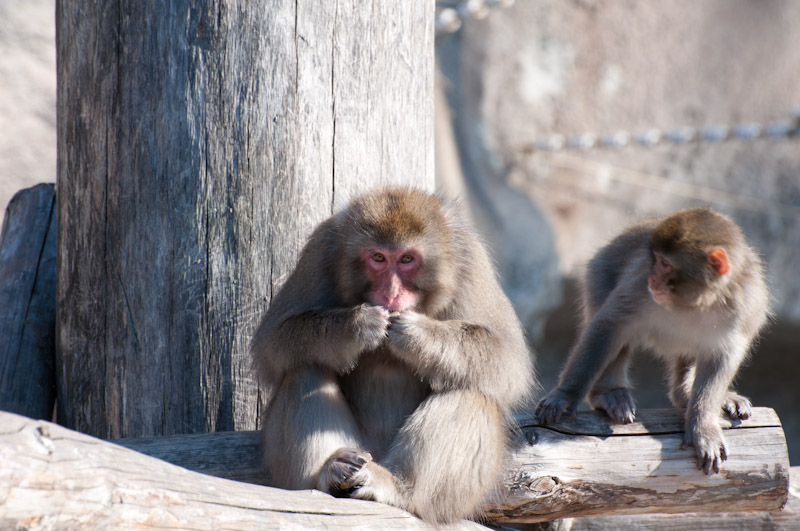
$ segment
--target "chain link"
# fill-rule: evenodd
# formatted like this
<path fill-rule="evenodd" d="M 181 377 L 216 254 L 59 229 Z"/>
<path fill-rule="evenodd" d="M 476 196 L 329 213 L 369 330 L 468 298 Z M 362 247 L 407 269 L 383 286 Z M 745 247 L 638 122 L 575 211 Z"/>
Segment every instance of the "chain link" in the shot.
<path fill-rule="evenodd" d="M 607 148 L 617 149 L 633 145 L 652 147 L 662 144 L 686 144 L 694 142 L 721 142 L 729 140 L 753 140 L 763 138 L 791 138 L 800 137 L 800 107 L 790 114 L 791 118 L 765 123 L 742 123 L 731 126 L 725 125 L 710 125 L 698 128 L 685 126 L 666 131 L 654 127 L 635 134 L 624 130 L 602 135 L 587 133 L 571 136 L 555 134 L 542 139 L 524 148 L 524 152 L 539 151 L 586 150 Z M 466 19 L 484 19 L 493 7 L 508 7 L 514 4 L 514 0 L 479 0 L 447 1 L 442 0 L 436 3 L 435 31 L 437 36 L 453 33 L 459 30 Z"/>
<path fill-rule="evenodd" d="M 535 142 L 524 149 L 524 151 L 541 151 L 586 150 L 607 148 L 617 149 L 632 145 L 652 147 L 662 144 L 686 144 L 694 142 L 722 142 L 728 140 L 752 140 L 764 138 L 791 138 L 800 137 L 800 109 L 791 113 L 791 119 L 772 121 L 765 124 L 757 123 L 741 123 L 733 126 L 721 125 L 711 125 L 698 128 L 685 126 L 666 131 L 653 128 L 634 134 L 624 130 L 604 135 L 596 135 L 591 133 L 569 136 L 554 134 Z"/>

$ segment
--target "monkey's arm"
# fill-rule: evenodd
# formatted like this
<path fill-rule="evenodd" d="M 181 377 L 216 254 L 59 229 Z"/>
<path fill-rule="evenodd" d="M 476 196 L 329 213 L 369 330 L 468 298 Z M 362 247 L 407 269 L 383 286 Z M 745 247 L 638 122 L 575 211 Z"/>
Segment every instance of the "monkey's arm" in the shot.
<path fill-rule="evenodd" d="M 389 345 L 394 355 L 405 362 L 437 392 L 449 389 L 472 389 L 494 398 L 501 406 L 512 407 L 526 398 L 534 379 L 530 355 L 524 341 L 521 331 L 509 330 L 496 331 L 487 326 L 457 320 L 439 321 L 418 313 L 409 311 L 393 317 L 389 330 Z"/>
<path fill-rule="evenodd" d="M 559 385 L 542 398 L 537 406 L 535 414 L 539 421 L 546 424 L 557 423 L 565 412 L 574 415 L 579 404 L 586 396 L 607 368 L 617 359 L 625 345 L 623 330 L 630 319 L 635 319 L 635 313 L 647 303 L 646 275 L 641 273 L 643 257 L 634 257 L 617 280 L 618 284 L 610 289 L 605 299 L 589 318 L 575 345 L 572 349 L 559 379 Z M 623 392 L 616 400 L 608 414 L 617 414 L 622 422 L 632 421 L 634 406 L 628 393 Z M 625 367 L 617 367 L 616 372 L 625 373 Z M 588 284 L 596 283 L 594 278 L 589 278 Z M 621 363 L 626 364 L 627 360 L 622 358 Z M 592 301 L 585 301 L 591 307 Z M 612 388 L 605 391 L 613 392 Z"/>
<path fill-rule="evenodd" d="M 378 346 L 385 338 L 388 325 L 388 312 L 382 308 L 365 305 L 344 306 L 338 300 L 333 290 L 334 281 L 329 262 L 333 251 L 333 220 L 328 220 L 315 230 L 302 252 L 295 269 L 275 296 L 254 335 L 250 349 L 260 376 L 267 382 L 277 381 L 288 369 L 305 364 L 319 364 L 340 373 L 352 369 L 362 351 Z"/>
<path fill-rule="evenodd" d="M 264 358 L 264 365 L 270 374 L 282 374 L 293 366 L 312 363 L 328 367 L 340 373 L 349 371 L 355 364 L 360 353 L 366 350 L 376 348 L 385 340 L 389 314 L 384 308 L 362 304 L 351 308 L 314 309 L 287 316 L 275 323 L 266 320 L 256 333 L 254 345 L 258 345 L 257 355 Z"/>

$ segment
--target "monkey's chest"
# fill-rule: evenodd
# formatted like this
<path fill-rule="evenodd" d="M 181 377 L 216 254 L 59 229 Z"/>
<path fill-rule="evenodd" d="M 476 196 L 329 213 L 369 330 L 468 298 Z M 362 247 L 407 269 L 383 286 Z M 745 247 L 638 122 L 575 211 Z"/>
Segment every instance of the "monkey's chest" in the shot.
<path fill-rule="evenodd" d="M 631 342 L 642 348 L 649 349 L 660 355 L 672 356 L 679 355 L 687 355 L 695 357 L 713 354 L 719 350 L 722 340 L 730 331 L 730 324 L 720 317 L 717 312 L 675 312 L 656 307 L 644 313 L 640 322 L 631 332 Z"/>
<path fill-rule="evenodd" d="M 342 378 L 342 390 L 350 405 L 353 413 L 362 430 L 368 450 L 372 452 L 376 459 L 386 451 L 395 435 L 406 419 L 430 393 L 430 388 L 411 372 L 409 368 L 382 350 L 362 354 L 357 367 L 349 374 Z"/>

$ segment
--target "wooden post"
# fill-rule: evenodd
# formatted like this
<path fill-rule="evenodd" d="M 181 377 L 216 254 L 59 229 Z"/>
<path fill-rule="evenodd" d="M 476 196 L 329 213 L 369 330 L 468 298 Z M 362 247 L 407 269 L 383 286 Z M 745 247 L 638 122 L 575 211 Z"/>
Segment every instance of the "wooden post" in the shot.
<path fill-rule="evenodd" d="M 288 273 L 311 229 L 357 193 L 384 183 L 433 188 L 433 0 L 320 2 L 223 0 L 76 3 L 57 0 L 59 274 L 58 279 L 58 421 L 71 428 L 102 437 L 137 436 L 255 428 L 259 422 L 259 389 L 251 374 L 247 346 L 255 325 Z"/>
<path fill-rule="evenodd" d="M 0 236 L 0 409 L 40 419 L 52 419 L 56 394 L 55 383 L 55 350 L 56 230 L 53 185 L 44 183 L 18 192 L 9 202 Z"/>

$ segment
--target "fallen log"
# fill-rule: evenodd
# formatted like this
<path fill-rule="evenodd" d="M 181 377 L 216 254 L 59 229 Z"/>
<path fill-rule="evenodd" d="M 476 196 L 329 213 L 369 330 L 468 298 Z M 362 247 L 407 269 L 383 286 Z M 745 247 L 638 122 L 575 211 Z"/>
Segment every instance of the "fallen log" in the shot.
<path fill-rule="evenodd" d="M 0 529 L 128 529 L 132 528 L 207 529 L 262 529 L 266 528 L 295 529 L 321 528 L 430 529 L 424 522 L 401 510 L 382 504 L 350 499 L 337 499 L 317 491 L 288 491 L 203 475 L 96 438 L 79 433 L 45 421 L 38 421 L 10 413 L 0 412 Z M 466 522 L 458 528 L 486 529 L 478 524 Z"/>
<path fill-rule="evenodd" d="M 81 522 L 92 513 L 91 522 L 126 526 L 144 520 L 155 526 L 189 527 L 212 518 L 243 525 L 268 522 L 275 525 L 324 527 L 357 524 L 384 528 L 425 526 L 405 512 L 374 503 L 335 499 L 315 491 L 289 492 L 244 482 L 260 482 L 260 437 L 257 431 L 157 437 L 102 441 L 52 424 L 0 412 L 0 523 L 0 527 L 22 522 L 27 518 L 49 518 L 56 522 Z M 789 484 L 788 454 L 779 419 L 770 408 L 755 408 L 752 419 L 736 423 L 726 422 L 725 432 L 731 456 L 719 475 L 706 476 L 696 469 L 692 450 L 680 450 L 682 423 L 679 410 L 640 410 L 636 424 L 614 426 L 596 412 L 584 412 L 553 427 L 539 427 L 524 415 L 519 417 L 521 436 L 506 478 L 509 497 L 489 509 L 488 517 L 493 521 L 539 522 L 568 517 L 652 513 L 741 512 L 778 511 L 787 500 Z"/>

